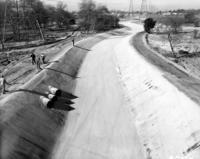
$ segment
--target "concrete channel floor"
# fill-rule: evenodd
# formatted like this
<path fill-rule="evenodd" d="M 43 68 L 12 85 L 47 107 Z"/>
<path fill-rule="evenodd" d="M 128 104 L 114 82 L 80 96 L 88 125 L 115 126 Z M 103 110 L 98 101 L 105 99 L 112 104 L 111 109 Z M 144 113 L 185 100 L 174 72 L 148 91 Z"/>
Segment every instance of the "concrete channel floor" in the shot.
<path fill-rule="evenodd" d="M 189 148 L 198 143 L 198 137 L 194 138 L 192 136 L 195 132 L 197 137 L 199 133 L 198 123 L 200 122 L 200 113 L 199 106 L 190 99 L 167 80 L 163 77 L 163 73 L 153 65 L 149 63 L 131 46 L 129 42 L 132 36 L 123 36 L 108 39 L 96 44 L 89 52 L 81 68 L 77 82 L 75 94 L 80 97 L 75 104 L 76 110 L 69 114 L 66 125 L 60 138 L 53 154 L 53 159 L 123 159 L 162 159 L 166 159 L 178 157 L 192 157 L 192 159 L 196 159 L 200 156 L 198 150 L 189 154 L 184 154 Z M 128 26 L 133 26 L 132 35 L 142 30 L 141 26 L 127 22 Z"/>

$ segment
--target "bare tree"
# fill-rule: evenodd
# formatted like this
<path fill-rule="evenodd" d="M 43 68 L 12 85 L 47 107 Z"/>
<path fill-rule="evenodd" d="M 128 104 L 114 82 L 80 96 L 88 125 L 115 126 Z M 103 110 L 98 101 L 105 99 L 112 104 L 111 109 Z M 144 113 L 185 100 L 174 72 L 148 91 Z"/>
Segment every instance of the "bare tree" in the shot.
<path fill-rule="evenodd" d="M 176 57 L 176 54 L 175 54 L 172 42 L 172 38 L 170 32 L 168 34 L 168 40 L 170 44 L 170 46 L 172 53 L 173 56 Z"/>
<path fill-rule="evenodd" d="M 55 16 L 56 18 L 55 19 L 57 24 L 59 28 L 66 27 L 64 28 L 68 28 L 70 24 L 70 20 L 73 19 L 73 15 L 69 12 L 67 10 L 67 5 L 60 1 L 57 6 Z"/>
<path fill-rule="evenodd" d="M 85 28 L 86 31 L 92 30 L 93 31 L 102 31 L 111 29 L 119 26 L 118 24 L 119 20 L 116 16 L 112 15 L 111 14 L 106 6 L 100 6 L 96 7 L 96 4 L 91 0 L 84 0 L 80 3 L 80 7 L 79 16 L 81 20 L 80 26 L 83 28 Z"/>
<path fill-rule="evenodd" d="M 184 17 L 176 16 L 167 16 L 169 17 L 162 18 L 160 22 L 166 25 L 171 26 L 172 30 L 173 28 L 173 33 L 176 33 L 174 34 L 178 33 L 181 27 L 185 22 L 185 21 Z"/>
<path fill-rule="evenodd" d="M 95 5 L 94 1 L 90 0 L 82 0 L 81 4 L 80 2 L 80 6 L 79 17 L 80 17 L 82 21 L 81 20 L 81 25 L 84 29 L 85 28 L 86 31 L 89 31 L 92 25 L 93 24 L 94 24 L 96 17 L 95 19 L 96 12 L 95 14 L 96 4 Z"/>
<path fill-rule="evenodd" d="M 171 29 L 167 29 L 167 35 L 171 50 L 172 54 L 172 56 L 176 58 L 176 54 L 174 50 L 173 41 L 173 40 L 180 31 L 181 27 L 185 22 L 185 18 L 181 16 L 175 15 L 173 16 L 169 16 L 160 18 L 158 21 L 161 23 L 167 25 L 165 26 L 170 26 Z"/>

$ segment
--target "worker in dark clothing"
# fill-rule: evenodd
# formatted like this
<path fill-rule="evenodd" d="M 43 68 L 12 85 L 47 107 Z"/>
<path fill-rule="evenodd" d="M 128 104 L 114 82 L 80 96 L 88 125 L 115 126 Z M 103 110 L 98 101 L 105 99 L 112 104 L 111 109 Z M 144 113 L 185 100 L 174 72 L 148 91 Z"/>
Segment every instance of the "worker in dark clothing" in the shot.
<path fill-rule="evenodd" d="M 46 57 L 43 53 L 41 56 L 43 64 L 45 64 L 45 59 Z"/>
<path fill-rule="evenodd" d="M 75 44 L 75 39 L 73 37 L 72 41 L 74 47 Z"/>
<path fill-rule="evenodd" d="M 6 83 L 8 85 L 12 85 L 8 83 L 3 75 L 2 75 L 0 79 L 0 84 L 2 88 L 2 94 L 5 94 L 6 90 Z"/>
<path fill-rule="evenodd" d="M 40 57 L 38 56 L 36 64 L 37 64 L 37 69 L 40 70 L 41 70 L 40 63 L 41 65 Z"/>
<path fill-rule="evenodd" d="M 33 65 L 36 64 L 36 55 L 33 53 L 31 54 L 32 62 Z"/>

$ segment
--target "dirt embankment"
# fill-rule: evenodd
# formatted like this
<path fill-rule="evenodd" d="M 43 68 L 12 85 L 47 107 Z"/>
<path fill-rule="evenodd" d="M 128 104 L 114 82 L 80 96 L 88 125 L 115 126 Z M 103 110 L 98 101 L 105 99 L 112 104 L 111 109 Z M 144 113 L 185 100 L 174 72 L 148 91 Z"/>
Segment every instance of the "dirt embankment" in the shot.
<path fill-rule="evenodd" d="M 199 89 L 200 91 L 200 80 L 188 74 L 187 70 L 185 70 L 169 60 L 168 60 L 163 56 L 151 49 L 147 44 L 145 38 L 145 34 L 146 33 L 142 32 L 136 35 L 131 42 L 134 47 L 136 48 L 139 53 L 144 56 L 147 60 L 148 61 L 154 65 L 155 65 L 164 72 L 163 76 L 176 86 L 177 88 L 186 94 L 186 95 L 199 104 L 200 104 L 200 100 L 199 98 L 200 94 Z"/>
<path fill-rule="evenodd" d="M 33 159 L 40 158 L 44 159 L 50 158 L 51 153 L 58 136 L 59 136 L 68 114 L 69 113 L 60 110 L 48 109 L 44 108 L 41 103 L 39 94 L 44 93 L 48 91 L 48 86 L 51 85 L 60 89 L 67 92 L 73 93 L 76 84 L 77 74 L 82 63 L 89 50 L 93 45 L 106 38 L 107 37 L 101 36 L 96 36 L 78 44 L 67 52 L 65 54 L 63 57 L 46 67 L 39 73 L 33 79 L 23 86 L 19 87 L 25 91 L 16 91 L 4 98 L 0 102 L 0 158 L 3 159 Z"/>
<path fill-rule="evenodd" d="M 174 57 L 171 50 L 167 34 L 149 34 L 148 39 L 148 45 L 154 50 L 168 59 L 172 61 L 176 60 L 177 64 L 185 70 L 193 74 L 199 78 L 200 78 L 200 47 L 199 42 L 200 44 L 200 39 L 199 34 L 195 33 L 195 29 L 191 32 L 184 32 L 175 34 L 171 34 L 172 44 L 176 57 L 175 59 Z"/>

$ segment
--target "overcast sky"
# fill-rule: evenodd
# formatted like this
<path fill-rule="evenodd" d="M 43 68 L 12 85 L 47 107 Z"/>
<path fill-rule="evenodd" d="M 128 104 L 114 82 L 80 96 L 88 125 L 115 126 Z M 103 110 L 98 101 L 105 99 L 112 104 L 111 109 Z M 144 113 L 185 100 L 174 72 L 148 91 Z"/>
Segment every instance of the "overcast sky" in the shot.
<path fill-rule="evenodd" d="M 200 9 L 200 0 L 146 0 L 148 4 L 155 7 L 158 10 L 163 10 L 180 9 L 189 9 L 193 8 L 196 9 Z M 93 0 L 98 4 L 104 4 L 110 9 L 124 10 L 128 10 L 129 6 L 130 0 Z M 60 0 L 67 4 L 70 11 L 74 10 L 78 10 L 78 7 L 81 0 Z M 142 0 L 133 0 L 134 8 L 135 10 L 139 10 Z M 58 0 L 43 0 L 44 2 L 55 5 Z"/>

